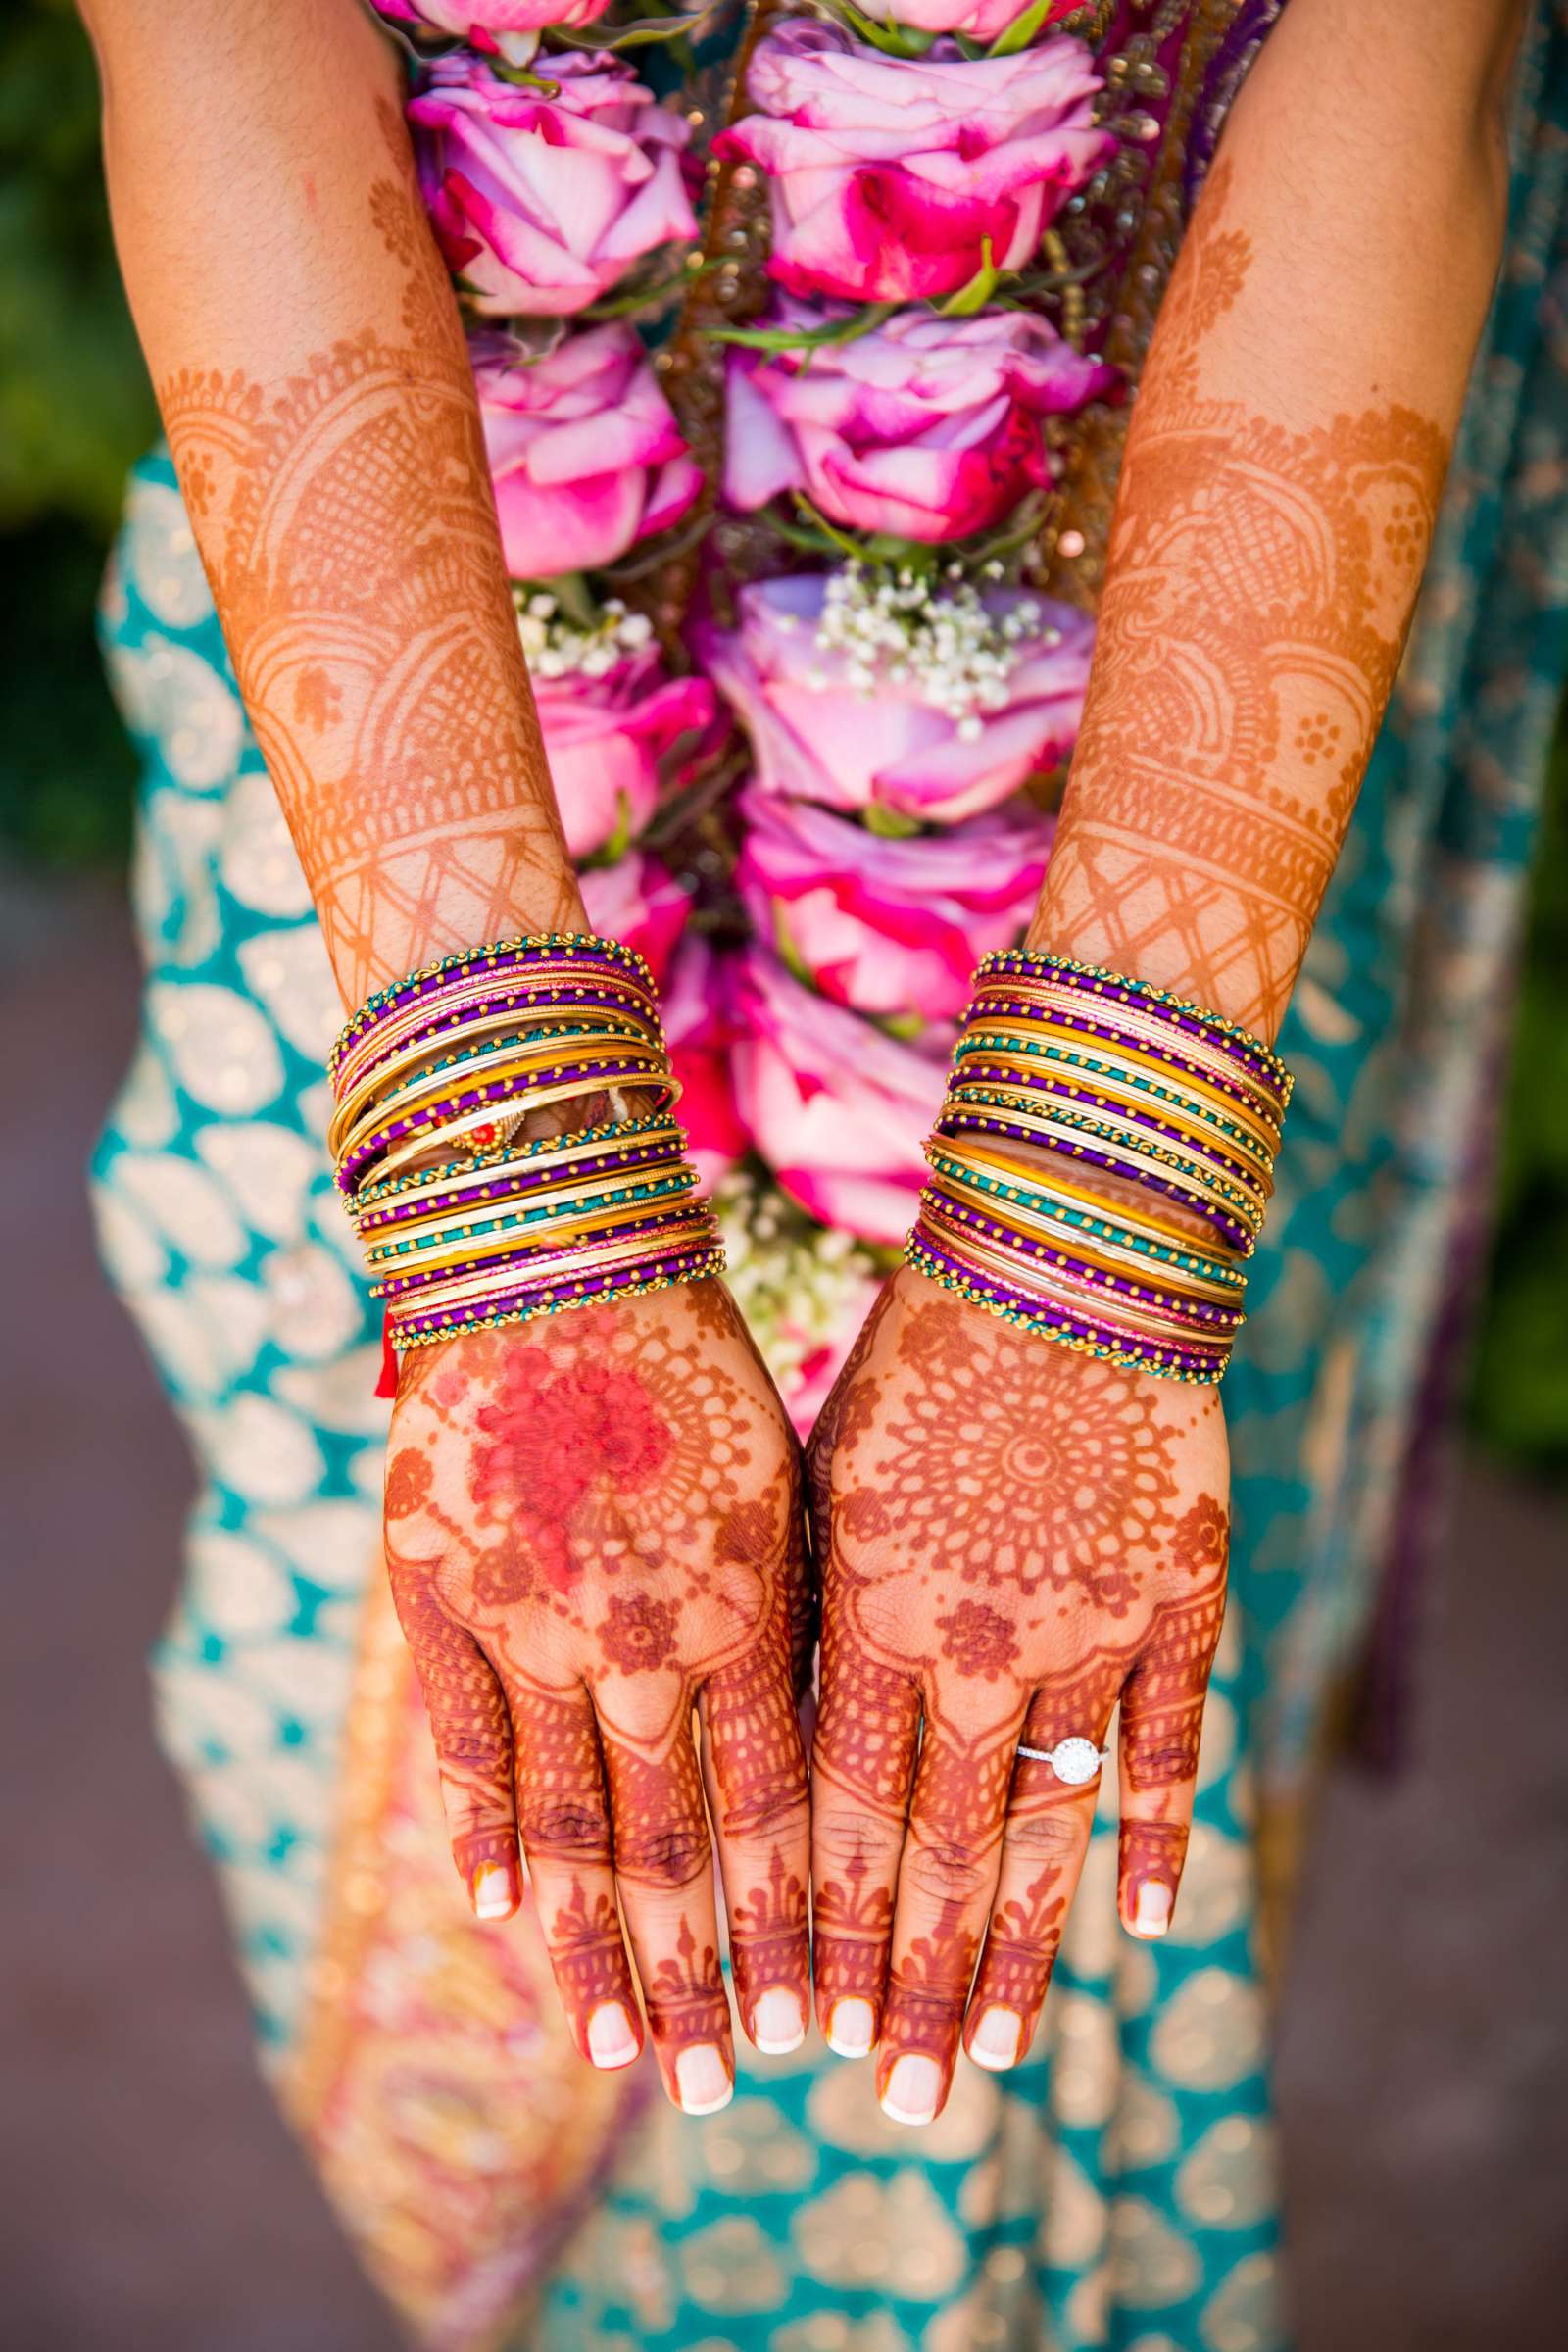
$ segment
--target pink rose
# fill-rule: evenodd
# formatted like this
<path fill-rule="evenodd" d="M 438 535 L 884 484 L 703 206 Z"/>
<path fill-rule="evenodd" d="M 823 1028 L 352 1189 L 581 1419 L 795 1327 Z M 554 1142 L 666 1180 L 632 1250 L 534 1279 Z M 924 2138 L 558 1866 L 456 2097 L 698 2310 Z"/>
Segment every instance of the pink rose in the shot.
<path fill-rule="evenodd" d="M 935 543 L 990 529 L 1029 492 L 1054 478 L 1042 432 L 1046 416 L 1078 408 L 1115 383 L 1114 369 L 1077 354 L 1043 318 L 1002 310 L 956 319 L 911 309 L 847 343 L 770 354 L 736 347 L 729 354 L 725 494 L 731 506 L 752 511 L 786 490 L 803 489 L 822 514 L 853 529 Z M 811 308 L 785 300 L 764 323 L 795 331 L 821 322 Z"/>
<path fill-rule="evenodd" d="M 505 558 L 513 578 L 539 579 L 612 564 L 642 538 L 676 520 L 698 496 L 703 482 L 634 328 L 611 322 L 572 334 L 542 359 L 523 360 L 503 337 L 475 337 L 473 352 L 482 424 L 492 471 Z"/>
<path fill-rule="evenodd" d="M 1014 589 L 937 601 L 937 618 L 957 612 L 974 645 L 971 666 L 958 678 L 944 635 L 913 627 L 907 633 L 867 604 L 879 591 L 851 572 L 784 577 L 741 589 L 737 630 L 701 626 L 694 633 L 704 668 L 748 728 L 762 789 L 850 810 L 878 807 L 917 822 L 951 824 L 1000 805 L 1034 773 L 1050 769 L 1071 749 L 1079 722 L 1093 641 L 1093 623 L 1071 609 Z M 886 643 L 869 653 L 855 648 L 876 626 Z M 853 585 L 845 603 L 833 602 L 847 580 Z"/>
<path fill-rule="evenodd" d="M 892 1039 L 860 1016 L 824 1001 L 794 979 L 774 956 L 755 945 L 741 959 L 735 998 L 737 1034 L 732 1058 L 737 1106 L 752 1141 L 785 1191 L 824 1224 L 838 1225 L 870 1242 L 896 1245 L 908 1229 L 926 1170 L 921 1147 L 943 1098 L 951 1032 L 930 1032 L 918 1049 Z"/>
<path fill-rule="evenodd" d="M 611 865 L 587 869 L 579 878 L 584 905 L 595 933 L 636 950 L 647 960 L 657 981 L 662 982 L 689 915 L 691 901 L 686 891 L 655 856 L 634 850 Z"/>
<path fill-rule="evenodd" d="M 728 127 L 715 143 L 716 152 L 748 158 L 771 177 L 773 247 L 769 272 L 790 290 L 869 302 L 943 297 L 968 285 L 989 259 L 998 270 L 1027 267 L 1058 206 L 1114 151 L 1115 141 L 1093 124 L 1092 102 L 1101 85 L 1086 46 L 1062 36 L 1006 56 L 969 60 L 951 42 L 938 43 L 924 59 L 891 58 L 858 43 L 838 26 L 809 21 L 790 23 L 760 41 L 747 72 L 746 92 L 759 112 Z"/>
<path fill-rule="evenodd" d="M 409 105 L 425 202 L 446 261 L 479 310 L 492 315 L 566 315 L 581 309 L 612 287 L 638 259 L 671 239 L 691 239 L 697 230 L 682 179 L 681 153 L 690 133 L 682 117 L 656 103 L 630 67 L 604 53 L 568 52 L 548 60 L 557 97 L 505 81 L 469 52 L 436 59 Z"/>
<path fill-rule="evenodd" d="M 860 0 L 859 13 L 879 24 L 896 24 L 909 30 L 933 35 L 960 33 L 987 46 L 1027 11 L 1030 0 Z M 1043 22 L 1053 23 L 1081 7 L 1081 0 L 1053 0 Z"/>
<path fill-rule="evenodd" d="M 461 39 L 477 51 L 498 53 L 521 61 L 532 55 L 539 30 L 556 24 L 579 27 L 598 21 L 612 0 L 372 0 L 378 14 L 390 22 Z"/>
<path fill-rule="evenodd" d="M 913 1024 L 956 1019 L 968 1001 L 973 967 L 982 955 L 1015 943 L 1029 918 L 1046 866 L 1054 822 L 1033 810 L 986 814 L 944 833 L 890 840 L 821 808 L 752 788 L 739 801 L 746 828 L 735 879 L 757 934 L 831 1000 L 864 1013 Z"/>
<path fill-rule="evenodd" d="M 728 962 L 700 932 L 686 931 L 661 985 L 662 1015 L 674 1072 L 683 1089 L 676 1113 L 686 1133 L 703 1191 L 709 1193 L 748 1150 L 748 1138 L 736 1109 L 730 1064 L 733 1030 Z"/>
<path fill-rule="evenodd" d="M 716 707 L 715 693 L 706 680 L 667 677 L 655 645 L 639 653 L 623 657 L 600 676 L 577 669 L 551 676 L 536 662 L 531 670 L 534 695 L 568 850 L 579 860 L 614 841 L 634 838 L 646 826 L 661 794 L 661 760 L 681 735 L 710 725 Z"/>

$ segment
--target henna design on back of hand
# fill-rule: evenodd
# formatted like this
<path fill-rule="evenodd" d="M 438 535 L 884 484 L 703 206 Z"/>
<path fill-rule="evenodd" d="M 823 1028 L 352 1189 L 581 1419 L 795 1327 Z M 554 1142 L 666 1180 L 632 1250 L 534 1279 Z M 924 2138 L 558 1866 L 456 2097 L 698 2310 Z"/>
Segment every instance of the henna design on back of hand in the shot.
<path fill-rule="evenodd" d="M 826 1409 L 810 1449 L 812 1507 L 824 1583 L 822 1696 L 813 1758 L 813 1899 L 816 1998 L 825 2033 L 846 2050 L 881 2040 L 877 2086 L 892 2114 L 926 2121 L 946 2094 L 967 2012 L 967 2045 L 982 2064 L 1009 2064 L 1028 2047 L 1087 1841 L 1095 1793 L 1017 1754 L 1020 1741 L 1048 1751 L 1073 1736 L 1102 1742 L 1119 1701 L 1126 1843 L 1121 1904 L 1129 1927 L 1148 1882 L 1175 1895 L 1205 1690 L 1223 1612 L 1227 1536 L 1224 1426 L 1214 1396 L 1108 1366 L 1011 1332 L 906 1269 L 890 1283 Z"/>
<path fill-rule="evenodd" d="M 512 1330 L 477 1333 L 409 1356 L 396 1409 L 386 1526 L 390 1568 L 428 1703 L 461 1863 L 520 1834 L 563 1997 L 585 2054 L 607 2065 L 634 2057 L 641 2038 L 633 1970 L 621 1935 L 617 1891 L 662 2074 L 678 2103 L 702 2113 L 728 2098 L 733 2063 L 713 1886 L 714 1843 L 727 1896 L 736 1992 L 747 2029 L 763 2047 L 789 2047 L 805 2028 L 808 1972 L 806 1771 L 795 1702 L 796 1647 L 810 1617 L 797 1451 L 775 1395 L 720 1286 L 708 1284 Z M 702 1714 L 703 1768 L 692 1740 L 694 1708 Z"/>

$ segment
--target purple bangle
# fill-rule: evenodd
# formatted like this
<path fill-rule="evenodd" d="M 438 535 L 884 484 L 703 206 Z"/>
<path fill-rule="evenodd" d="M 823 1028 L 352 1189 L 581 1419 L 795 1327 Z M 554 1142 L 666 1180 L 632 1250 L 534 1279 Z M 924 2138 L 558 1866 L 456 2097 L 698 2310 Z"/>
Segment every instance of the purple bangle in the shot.
<path fill-rule="evenodd" d="M 470 1109 L 478 1109 L 499 1102 L 516 1101 L 519 1107 L 526 1107 L 526 1090 L 518 1090 L 515 1078 L 494 1080 L 448 1097 L 373 1131 L 339 1165 L 336 1181 L 343 1194 L 352 1200 L 361 1172 L 384 1156 L 397 1144 Z M 607 1063 L 564 1065 L 550 1074 L 551 1086 L 580 1077 L 591 1079 L 594 1092 L 624 1083 L 670 1093 L 673 1082 L 646 1056 Z"/>
<path fill-rule="evenodd" d="M 1113 1155 L 1086 1144 L 1072 1147 L 1054 1145 L 1049 1148 L 1057 1154 L 1079 1160 L 1177 1200 L 1201 1215 L 1241 1257 L 1251 1256 L 1256 1238 L 1246 1226 L 1173 1179 L 1130 1167 Z M 933 1132 L 953 1142 L 964 1132 L 974 1130 L 1036 1145 L 1040 1139 L 1022 1126 L 994 1115 L 943 1109 Z"/>
<path fill-rule="evenodd" d="M 353 1040 L 396 1008 L 443 990 L 455 976 L 481 966 L 499 971 L 555 963 L 565 973 L 618 966 L 629 969 L 652 995 L 655 986 L 648 965 L 636 952 L 591 934 L 548 935 L 502 942 L 449 957 L 405 976 L 368 998 L 340 1032 L 327 1061 L 332 1072 Z"/>
<path fill-rule="evenodd" d="M 920 1195 L 920 1221 L 938 1228 L 946 1222 L 973 1228 L 994 1245 L 1043 1262 L 1048 1270 L 1054 1266 L 1092 1286 L 1124 1297 L 1130 1305 L 1148 1304 L 1152 1310 L 1189 1325 L 1211 1327 L 1216 1338 L 1239 1331 L 1245 1321 L 1245 1309 L 1198 1299 L 1144 1297 L 1134 1279 L 1089 1265 L 1067 1250 L 1016 1233 L 1009 1228 L 956 1203 L 929 1189 Z"/>
<path fill-rule="evenodd" d="M 633 1267 L 569 1279 L 566 1283 L 500 1293 L 486 1302 L 470 1302 L 466 1307 L 397 1317 L 390 1331 L 394 1346 L 404 1346 L 416 1339 L 435 1339 L 561 1308 L 589 1303 L 652 1282 L 676 1282 L 723 1270 L 724 1252 L 718 1246 L 690 1250 Z"/>
<path fill-rule="evenodd" d="M 425 1267 L 387 1277 L 372 1286 L 372 1296 L 390 1300 L 445 1283 L 461 1281 L 509 1262 L 522 1269 L 532 1254 L 544 1261 L 565 1254 L 595 1256 L 633 1242 L 654 1242 L 672 1228 L 693 1224 L 701 1205 L 688 1197 L 665 1208 L 626 1219 L 608 1232 L 564 1247 L 544 1234 L 534 1246 L 517 1246 L 514 1236 L 508 1250 L 443 1267 Z"/>
<path fill-rule="evenodd" d="M 508 1162 L 481 1185 L 428 1195 L 407 1203 L 395 1202 L 360 1215 L 357 1231 L 365 1239 L 456 1207 L 499 1206 L 561 1184 L 563 1172 L 557 1163 L 546 1160 L 533 1164 Z M 663 1166 L 671 1172 L 682 1164 L 684 1154 L 673 1140 L 662 1145 L 648 1145 L 598 1154 L 573 1164 L 570 1173 L 572 1184 L 626 1173 L 641 1167 Z"/>
<path fill-rule="evenodd" d="M 1125 1357 L 1135 1357 L 1147 1369 L 1173 1368 L 1185 1377 L 1204 1380 L 1216 1377 L 1225 1367 L 1230 1353 L 1150 1342 L 1108 1326 L 1090 1322 L 1069 1311 L 1046 1305 L 1028 1294 L 972 1273 L 923 1231 L 917 1220 L 908 1248 L 932 1262 L 942 1276 L 967 1290 L 976 1292 L 1022 1324 L 1037 1328 L 1049 1324 L 1051 1332 Z"/>
<path fill-rule="evenodd" d="M 1268 1115 L 1277 1127 L 1283 1120 L 1285 1105 L 1277 1091 L 1251 1079 L 1210 1071 L 1174 1049 L 1158 1056 L 1168 1066 L 1215 1087 L 1256 1112 L 1258 1092 L 1263 1092 Z M 1159 1052 L 1146 1038 L 1135 1035 L 1114 1020 L 1114 1007 L 1106 1004 L 1101 1018 L 1087 1005 L 1053 1012 L 1051 1019 L 1070 1033 L 1149 1053 Z M 966 1029 L 971 1022 L 1007 1016 L 1038 1022 L 1041 1016 L 1038 1006 L 1011 1001 L 997 1003 L 977 1000 L 965 1009 L 961 1026 Z"/>
<path fill-rule="evenodd" d="M 1258 1175 L 1245 1162 L 1231 1159 L 1219 1146 L 1210 1144 L 1206 1136 L 1196 1143 L 1190 1132 L 1145 1111 L 1102 1099 L 1090 1099 L 1089 1108 L 1110 1112 L 1116 1121 L 1147 1130 L 1163 1141 L 1183 1147 L 1192 1157 L 1212 1159 L 1227 1179 L 1233 1178 L 1240 1190 L 1259 1190 Z M 1018 1072 L 960 1061 L 950 1080 L 950 1099 L 957 1091 L 984 1084 L 999 1085 L 1039 1094 L 1084 1115 L 1086 1088 L 1074 1093 L 1049 1075 Z M 1267 1197 L 1260 1194 L 1259 1206 Z"/>
<path fill-rule="evenodd" d="M 1013 949 L 997 951 L 983 959 L 976 972 L 976 987 L 1004 972 L 1023 971 L 1046 977 L 1086 997 L 1093 997 L 1140 1008 L 1186 1035 L 1207 1039 L 1276 1091 L 1289 1095 L 1290 1074 L 1276 1055 L 1262 1042 L 1238 1025 L 1146 983 L 1039 951 Z"/>
<path fill-rule="evenodd" d="M 513 991 L 435 1010 L 428 1021 L 400 1035 L 389 1052 L 401 1053 L 432 1043 L 447 1030 L 488 1020 L 494 1013 L 516 1013 L 521 1021 L 539 1012 L 584 1007 L 619 1012 L 624 1018 L 641 1021 L 662 1036 L 658 1004 L 653 999 L 579 983 L 560 984 L 538 992 Z M 339 1101 L 351 1084 L 364 1083 L 388 1057 L 388 1054 L 368 1054 L 362 1058 L 345 1054 L 333 1071 L 334 1091 Z"/>

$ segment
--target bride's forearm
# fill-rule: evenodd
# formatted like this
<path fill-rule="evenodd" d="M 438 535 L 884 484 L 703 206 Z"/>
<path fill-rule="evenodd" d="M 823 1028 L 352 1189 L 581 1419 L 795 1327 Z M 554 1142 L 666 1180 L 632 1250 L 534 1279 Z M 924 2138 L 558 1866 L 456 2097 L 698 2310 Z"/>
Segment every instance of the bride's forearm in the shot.
<path fill-rule="evenodd" d="M 1293 0 L 1236 109 L 1170 286 L 1129 433 L 1083 730 L 1030 944 L 1134 974 L 1196 999 L 1272 1038 L 1278 1031 L 1393 684 L 1430 542 L 1454 428 L 1500 251 L 1506 185 L 1500 104 L 1523 8 L 1518 0 L 1468 0 L 1435 11 L 1423 0 Z"/>
<path fill-rule="evenodd" d="M 122 270 L 241 691 L 299 850 L 346 1004 L 434 956 L 513 931 L 583 927 L 580 903 L 559 825 L 505 577 L 469 367 L 455 305 L 415 187 L 391 56 L 355 0 L 84 1 L 104 77 L 108 174 Z"/>

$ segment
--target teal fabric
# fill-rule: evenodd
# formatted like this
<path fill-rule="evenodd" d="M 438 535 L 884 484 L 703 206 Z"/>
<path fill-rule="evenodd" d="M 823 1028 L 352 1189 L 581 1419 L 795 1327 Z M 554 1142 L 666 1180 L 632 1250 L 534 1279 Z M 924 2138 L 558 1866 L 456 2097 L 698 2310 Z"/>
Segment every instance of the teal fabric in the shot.
<path fill-rule="evenodd" d="M 877 2113 L 864 2072 L 824 2057 L 743 2064 L 734 2107 L 698 2126 L 652 2102 L 624 2144 L 600 2206 L 567 2245 L 516 2344 L 690 2352 L 961 2352 L 988 2346 L 1152 2352 L 1263 2352 L 1281 2341 L 1254 1847 L 1260 1780 L 1274 1804 L 1293 1802 L 1319 1734 L 1324 1693 L 1363 1632 L 1400 1499 L 1413 1409 L 1456 1238 L 1473 1205 L 1476 1133 L 1486 1111 L 1490 1009 L 1502 1003 L 1568 620 L 1568 386 L 1563 385 L 1568 29 L 1560 10 L 1539 25 L 1524 95 L 1510 259 L 1478 373 L 1422 617 L 1282 1047 L 1298 1079 L 1275 1212 L 1252 1281 L 1253 1318 L 1226 1393 L 1238 1475 L 1232 1609 L 1209 1711 L 1196 1835 L 1176 1929 L 1164 1948 L 1136 1946 L 1113 1929 L 1111 1830 L 1099 1831 L 1038 2053 L 1004 2084 L 962 2066 L 951 2109 L 927 2135 L 903 2134 Z M 358 1599 L 371 1563 L 385 1409 L 372 1398 L 377 1340 L 324 1161 L 321 1057 L 337 1016 L 320 938 L 235 690 L 166 456 L 139 467 L 104 616 L 105 645 L 145 761 L 135 897 L 149 974 L 142 1044 L 96 1155 L 94 1184 L 107 1265 L 139 1321 L 195 1448 L 202 1478 L 183 1585 L 156 1663 L 163 1727 L 224 1885 L 264 2043 L 283 2050 L 297 2031 L 322 1892 Z"/>

